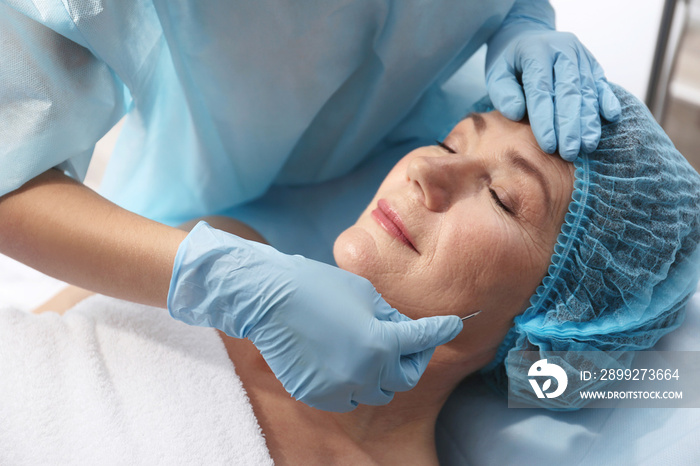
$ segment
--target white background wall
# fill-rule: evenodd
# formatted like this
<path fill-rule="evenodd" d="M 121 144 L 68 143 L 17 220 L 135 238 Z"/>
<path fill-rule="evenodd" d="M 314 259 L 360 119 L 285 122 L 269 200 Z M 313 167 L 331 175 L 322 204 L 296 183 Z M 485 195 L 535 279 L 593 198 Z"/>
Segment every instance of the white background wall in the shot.
<path fill-rule="evenodd" d="M 598 60 L 605 71 L 608 79 L 621 85 L 641 99 L 645 99 L 664 2 L 663 0 L 550 0 L 557 14 L 557 30 L 574 32 Z"/>

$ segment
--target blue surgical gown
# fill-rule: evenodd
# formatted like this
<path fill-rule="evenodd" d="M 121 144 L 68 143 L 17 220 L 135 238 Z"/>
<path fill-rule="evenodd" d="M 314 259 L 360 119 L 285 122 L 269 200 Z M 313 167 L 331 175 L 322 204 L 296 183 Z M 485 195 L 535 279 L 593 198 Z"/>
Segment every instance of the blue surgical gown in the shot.
<path fill-rule="evenodd" d="M 338 0 L 316 1 L 263 0 L 250 1 L 152 0 L 2 0 L 0 10 L 0 196 L 11 191 L 49 168 L 58 167 L 80 180 L 85 174 L 95 142 L 125 114 L 125 123 L 103 181 L 103 194 L 129 210 L 168 223 L 226 210 L 256 198 L 275 185 L 300 185 L 330 180 L 353 169 L 418 107 L 433 109 L 432 119 L 443 118 L 436 106 L 416 105 L 432 88 L 445 82 L 499 27 L 516 0 Z"/>

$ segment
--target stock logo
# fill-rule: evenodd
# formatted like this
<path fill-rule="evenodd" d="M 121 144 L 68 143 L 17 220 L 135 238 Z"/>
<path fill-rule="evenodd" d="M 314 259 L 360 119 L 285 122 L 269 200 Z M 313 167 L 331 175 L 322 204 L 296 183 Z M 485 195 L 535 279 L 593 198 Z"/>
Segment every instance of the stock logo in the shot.
<path fill-rule="evenodd" d="M 555 398 L 561 395 L 567 387 L 568 379 L 565 371 L 558 365 L 551 363 L 547 363 L 547 359 L 541 359 L 533 364 L 528 371 L 528 377 L 548 377 L 541 387 L 536 379 L 530 378 L 529 381 L 534 391 L 538 398 Z M 552 378 L 556 379 L 557 383 L 557 389 L 550 393 L 547 392 L 552 384 Z"/>

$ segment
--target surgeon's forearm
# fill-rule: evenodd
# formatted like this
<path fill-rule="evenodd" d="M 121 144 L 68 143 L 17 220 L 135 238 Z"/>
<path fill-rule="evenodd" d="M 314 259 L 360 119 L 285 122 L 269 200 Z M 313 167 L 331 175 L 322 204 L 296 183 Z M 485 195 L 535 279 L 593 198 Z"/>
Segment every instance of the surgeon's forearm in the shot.
<path fill-rule="evenodd" d="M 83 185 L 55 170 L 49 170 L 26 184 L 20 189 L 0 198 L 0 252 L 56 278 L 92 291 L 136 302 L 165 308 L 174 259 L 180 242 L 185 238 L 186 232 L 150 220 L 132 213 L 113 204 Z"/>

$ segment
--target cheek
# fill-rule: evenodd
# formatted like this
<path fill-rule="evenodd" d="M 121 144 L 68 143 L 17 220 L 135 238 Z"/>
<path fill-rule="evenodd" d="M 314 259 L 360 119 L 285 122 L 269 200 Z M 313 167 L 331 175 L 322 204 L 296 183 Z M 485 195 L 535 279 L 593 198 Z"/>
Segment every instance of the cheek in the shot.
<path fill-rule="evenodd" d="M 533 263 L 527 244 L 523 242 L 517 231 L 503 224 L 502 219 L 493 219 L 480 224 L 473 224 L 455 231 L 444 241 L 430 266 L 431 270 L 426 275 L 429 285 L 445 297 L 453 306 L 458 305 L 468 310 L 474 307 L 486 309 L 499 308 L 519 308 L 522 302 L 528 298 L 542 277 L 533 278 L 533 271 L 540 271 L 539 262 Z"/>
<path fill-rule="evenodd" d="M 490 289 L 490 283 L 495 278 L 491 271 L 502 267 L 503 261 L 500 252 L 507 243 L 498 233 L 486 228 L 481 228 L 478 224 L 471 227 L 455 231 L 449 238 L 445 238 L 429 265 L 430 271 L 426 274 L 433 287 L 454 303 L 464 307 L 469 305 L 469 301 L 482 301 L 481 296 L 483 292 Z"/>
<path fill-rule="evenodd" d="M 424 255 L 404 269 L 404 275 L 396 282 L 394 291 L 401 291 L 395 297 L 396 307 L 410 314 L 413 318 L 429 315 L 464 315 L 475 310 L 484 303 L 483 295 L 486 289 L 483 278 L 489 275 L 482 272 L 493 263 L 491 253 L 495 246 L 500 242 L 488 227 L 475 221 L 468 225 L 461 221 L 462 228 L 453 228 L 455 223 L 445 222 L 449 226 L 440 229 L 434 238 L 435 249 L 429 254 Z"/>
<path fill-rule="evenodd" d="M 483 308 L 497 314 L 493 318 L 502 324 L 510 325 L 512 318 L 524 311 L 528 307 L 530 298 L 546 273 L 549 262 L 549 255 L 545 258 L 532 243 L 515 236 L 508 241 L 504 241 L 502 248 L 494 249 L 486 261 L 483 269 L 484 277 L 480 287 L 484 292 L 485 303 Z"/>

